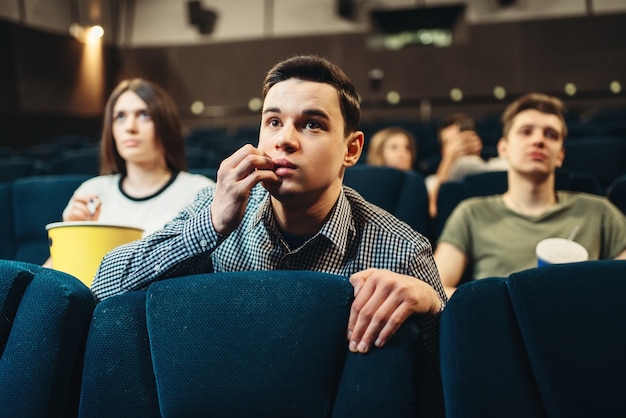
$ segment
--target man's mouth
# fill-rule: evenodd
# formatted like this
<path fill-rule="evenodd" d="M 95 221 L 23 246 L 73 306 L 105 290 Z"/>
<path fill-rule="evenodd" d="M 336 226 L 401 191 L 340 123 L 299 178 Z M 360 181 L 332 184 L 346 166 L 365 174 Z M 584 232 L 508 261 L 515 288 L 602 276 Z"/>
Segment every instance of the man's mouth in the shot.
<path fill-rule="evenodd" d="M 285 175 L 295 169 L 296 169 L 296 166 L 290 162 L 286 160 L 282 159 L 278 160 L 274 160 L 274 171 L 278 176 L 282 176 Z"/>

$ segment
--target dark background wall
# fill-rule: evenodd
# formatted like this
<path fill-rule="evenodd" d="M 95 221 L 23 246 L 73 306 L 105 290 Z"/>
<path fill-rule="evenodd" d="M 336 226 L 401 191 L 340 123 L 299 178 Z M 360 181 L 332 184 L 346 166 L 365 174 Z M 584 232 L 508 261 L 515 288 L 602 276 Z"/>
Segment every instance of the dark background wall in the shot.
<path fill-rule="evenodd" d="M 362 96 L 365 121 L 405 117 L 421 120 L 438 117 L 452 110 L 466 110 L 478 118 L 498 114 L 511 99 L 527 91 L 541 91 L 561 96 L 572 111 L 626 106 L 626 93 L 610 93 L 609 84 L 615 80 L 626 83 L 626 14 L 608 15 L 475 25 L 470 26 L 467 42 L 446 48 L 412 47 L 397 51 L 373 50 L 367 47 L 367 34 L 327 35 L 194 45 L 123 49 L 104 47 L 105 97 L 118 80 L 127 77 L 143 76 L 161 84 L 175 97 L 187 129 L 202 125 L 235 126 L 258 123 L 258 115 L 247 109 L 250 98 L 260 97 L 260 87 L 265 71 L 278 60 L 297 53 L 315 53 L 328 57 L 346 70 Z M 18 148 L 43 141 L 57 133 L 81 133 L 97 136 L 100 129 L 100 113 L 85 113 L 73 98 L 81 94 L 76 85 L 77 69 L 84 46 L 68 36 L 41 32 L 0 21 L 0 144 Z M 386 78 L 374 89 L 367 73 L 373 68 L 383 69 Z M 397 106 L 384 103 L 385 94 L 391 90 L 398 91 L 403 99 Z M 202 115 L 193 115 L 189 109 L 194 100 L 201 100 L 207 108 Z M 493 99 L 492 92 L 495 85 L 505 86 L 508 94 L 504 100 Z M 451 88 L 460 88 L 465 98 L 457 104 L 448 97 Z M 571 98 L 563 93 L 565 83 L 576 83 L 578 93 Z"/>

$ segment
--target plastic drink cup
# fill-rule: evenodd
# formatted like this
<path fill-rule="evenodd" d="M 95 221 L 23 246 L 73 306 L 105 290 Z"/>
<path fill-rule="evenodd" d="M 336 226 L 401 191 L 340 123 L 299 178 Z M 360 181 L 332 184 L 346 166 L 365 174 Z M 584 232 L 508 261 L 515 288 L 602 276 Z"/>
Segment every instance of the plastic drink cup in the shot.
<path fill-rule="evenodd" d="M 588 252 L 583 246 L 576 242 L 565 238 L 549 238 L 541 241 L 536 245 L 537 266 L 540 267 L 553 264 L 560 264 L 585 261 L 588 259 Z"/>

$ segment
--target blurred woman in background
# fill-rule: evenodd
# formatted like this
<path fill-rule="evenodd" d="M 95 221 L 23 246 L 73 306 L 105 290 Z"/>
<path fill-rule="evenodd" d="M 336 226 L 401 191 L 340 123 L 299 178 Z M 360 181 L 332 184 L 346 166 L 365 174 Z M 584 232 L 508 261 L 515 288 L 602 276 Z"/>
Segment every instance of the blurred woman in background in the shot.
<path fill-rule="evenodd" d="M 406 130 L 398 127 L 389 127 L 378 131 L 373 135 L 369 145 L 366 160 L 366 164 L 377 166 L 386 166 L 405 171 L 412 170 L 417 156 L 417 148 L 414 136 Z"/>
<path fill-rule="evenodd" d="M 160 86 L 143 79 L 129 79 L 121 82 L 112 93 L 106 105 L 103 121 L 103 130 L 100 147 L 100 175 L 87 180 L 78 187 L 63 212 L 63 221 L 95 221 L 110 224 L 128 225 L 144 229 L 144 236 L 158 230 L 190 203 L 200 189 L 215 184 L 212 180 L 202 175 L 186 172 L 187 166 L 184 140 L 179 116 L 173 100 Z M 50 266 L 49 260 L 43 265 Z"/>

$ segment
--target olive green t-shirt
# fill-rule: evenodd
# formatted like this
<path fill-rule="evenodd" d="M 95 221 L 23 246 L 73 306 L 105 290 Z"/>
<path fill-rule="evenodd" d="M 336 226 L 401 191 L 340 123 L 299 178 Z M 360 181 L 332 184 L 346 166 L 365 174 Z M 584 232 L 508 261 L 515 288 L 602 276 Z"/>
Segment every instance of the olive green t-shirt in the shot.
<path fill-rule="evenodd" d="M 568 238 L 576 227 L 580 228 L 574 239 L 588 250 L 590 260 L 614 258 L 626 248 L 626 216 L 606 199 L 595 195 L 558 191 L 557 195 L 558 203 L 539 216 L 530 216 L 519 214 L 505 206 L 502 195 L 470 198 L 460 203 L 450 216 L 438 241 L 450 243 L 466 254 L 473 269 L 473 277 L 477 279 L 496 276 L 505 277 L 514 272 L 536 267 L 537 263 L 535 249 L 537 243 L 544 239 L 553 237 Z"/>

